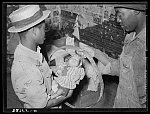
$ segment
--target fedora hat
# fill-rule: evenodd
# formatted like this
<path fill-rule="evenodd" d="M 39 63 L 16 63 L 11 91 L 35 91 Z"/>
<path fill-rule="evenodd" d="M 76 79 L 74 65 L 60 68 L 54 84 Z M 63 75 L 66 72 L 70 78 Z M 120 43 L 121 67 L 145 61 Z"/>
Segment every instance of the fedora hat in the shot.
<path fill-rule="evenodd" d="M 40 5 L 27 5 L 22 7 L 21 7 L 17 10 L 12 12 L 9 16 L 12 26 L 12 28 L 11 26 L 8 30 L 8 32 L 21 32 L 26 30 L 38 24 L 44 20 L 49 16 L 50 12 L 50 10 L 48 10 L 42 11 L 39 6 Z"/>
<path fill-rule="evenodd" d="M 114 5 L 114 8 L 123 8 L 136 10 L 143 11 L 147 10 L 146 9 L 146 4 L 117 4 L 119 5 Z"/>

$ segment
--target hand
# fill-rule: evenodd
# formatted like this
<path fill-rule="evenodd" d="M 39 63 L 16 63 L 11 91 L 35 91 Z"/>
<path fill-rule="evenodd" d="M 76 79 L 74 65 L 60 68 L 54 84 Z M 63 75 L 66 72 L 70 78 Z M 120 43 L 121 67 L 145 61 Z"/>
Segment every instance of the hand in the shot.
<path fill-rule="evenodd" d="M 66 99 L 70 97 L 71 97 L 71 96 L 73 92 L 73 90 L 69 90 L 68 95 L 66 97 L 62 96 L 60 96 L 60 97 L 56 99 L 57 98 L 51 99 L 50 98 L 47 104 L 46 108 L 50 108 L 57 105 L 62 102 Z"/>
<path fill-rule="evenodd" d="M 53 99 L 49 99 L 49 100 L 47 104 L 46 108 L 50 108 L 57 105 L 65 100 L 65 98 L 66 97 L 62 96 L 60 97 L 56 99 L 57 98 Z"/>
<path fill-rule="evenodd" d="M 71 90 L 73 89 L 69 90 L 68 95 L 67 93 L 66 99 L 72 96 L 73 90 Z"/>
<path fill-rule="evenodd" d="M 94 57 L 98 59 L 98 60 L 106 66 L 108 63 L 112 61 L 107 55 L 98 49 L 94 49 L 95 55 L 94 53 Z"/>
<path fill-rule="evenodd" d="M 61 95 L 63 92 L 63 90 L 62 89 L 58 89 L 57 92 L 51 94 L 50 100 L 51 99 L 57 99 L 57 97 Z"/>
<path fill-rule="evenodd" d="M 89 61 L 85 59 L 83 59 L 83 64 L 85 69 L 85 73 L 88 78 L 90 78 L 94 75 L 95 77 L 97 75 L 94 69 Z"/>
<path fill-rule="evenodd" d="M 64 88 L 60 86 L 59 88 L 55 93 L 51 94 L 51 99 L 55 99 L 56 97 L 56 99 L 60 96 L 67 96 L 69 92 L 69 89 L 68 88 Z"/>

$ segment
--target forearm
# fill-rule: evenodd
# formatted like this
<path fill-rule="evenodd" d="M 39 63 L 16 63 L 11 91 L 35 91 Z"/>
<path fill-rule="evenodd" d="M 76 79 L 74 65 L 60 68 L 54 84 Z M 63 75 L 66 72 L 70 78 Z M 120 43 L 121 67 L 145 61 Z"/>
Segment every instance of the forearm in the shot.
<path fill-rule="evenodd" d="M 63 96 L 60 96 L 60 97 L 56 99 L 57 98 L 53 99 L 50 99 L 47 104 L 46 108 L 50 108 L 59 104 L 67 98 Z"/>
<path fill-rule="evenodd" d="M 95 49 L 94 52 L 95 53 L 94 56 L 96 58 L 104 65 L 106 66 L 106 65 L 110 62 L 109 59 L 104 53 L 97 49 Z"/>
<path fill-rule="evenodd" d="M 64 96 L 65 98 L 68 94 L 69 90 L 70 89 L 64 88 L 60 86 L 60 87 L 55 93 L 51 95 L 51 99 L 53 99 L 59 96 Z"/>
<path fill-rule="evenodd" d="M 104 57 L 106 55 L 98 54 L 95 56 L 100 59 L 97 59 L 105 66 L 106 66 L 110 63 L 111 64 L 110 67 L 110 72 L 107 73 L 114 76 L 115 74 L 115 76 L 119 76 L 120 74 L 120 59 L 117 60 L 113 59 L 106 57 L 108 58 Z M 84 59 L 83 60 L 83 65 L 86 71 L 87 68 L 88 70 L 88 67 L 90 64 L 88 60 Z"/>
<path fill-rule="evenodd" d="M 111 68 L 111 73 L 109 74 L 117 76 L 121 75 L 120 74 L 120 60 L 114 60 L 116 61 L 112 61 L 111 63 L 111 67 L 110 70 Z"/>
<path fill-rule="evenodd" d="M 73 92 L 73 90 L 69 90 L 69 91 L 66 97 L 65 96 L 61 96 L 56 99 L 57 98 L 53 99 L 49 99 L 48 103 L 47 104 L 46 108 L 49 108 L 57 105 L 64 101 L 66 99 L 70 97 L 71 97 L 71 96 Z"/>

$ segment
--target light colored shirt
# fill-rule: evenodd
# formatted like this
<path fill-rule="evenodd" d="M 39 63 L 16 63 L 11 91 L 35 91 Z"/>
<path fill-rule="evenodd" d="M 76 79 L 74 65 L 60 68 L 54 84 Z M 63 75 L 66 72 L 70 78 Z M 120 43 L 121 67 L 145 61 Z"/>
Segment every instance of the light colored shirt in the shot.
<path fill-rule="evenodd" d="M 13 87 L 16 94 L 21 101 L 24 102 L 24 107 L 27 108 L 44 108 L 47 104 L 48 99 L 48 95 L 51 89 L 51 74 L 52 72 L 47 63 L 45 59 L 40 52 L 40 50 L 38 47 L 37 52 L 31 50 L 25 47 L 20 43 L 19 44 L 14 53 L 14 59 L 11 71 L 11 78 Z"/>
<path fill-rule="evenodd" d="M 119 60 L 120 68 L 120 72 L 119 83 L 117 91 L 116 98 L 114 103 L 114 107 L 117 108 L 146 108 L 146 53 L 146 28 L 144 28 L 140 33 L 131 40 L 126 41 L 126 39 L 125 38 L 126 43 L 123 48 L 123 51 L 121 55 Z"/>

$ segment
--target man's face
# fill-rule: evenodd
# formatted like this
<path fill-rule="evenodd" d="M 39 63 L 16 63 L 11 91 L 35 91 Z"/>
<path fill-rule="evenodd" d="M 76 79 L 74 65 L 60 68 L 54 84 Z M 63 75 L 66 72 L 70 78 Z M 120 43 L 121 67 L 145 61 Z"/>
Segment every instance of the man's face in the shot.
<path fill-rule="evenodd" d="M 127 9 L 123 8 L 117 8 L 115 9 L 117 16 L 117 21 L 119 21 L 124 30 L 128 31 L 126 32 L 130 32 L 134 31 L 137 25 L 137 19 L 135 13 L 134 15 L 134 10 Z"/>
<path fill-rule="evenodd" d="M 41 28 L 39 28 L 38 39 L 38 44 L 43 44 L 45 39 L 45 23 L 43 21 Z"/>

